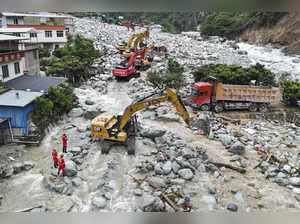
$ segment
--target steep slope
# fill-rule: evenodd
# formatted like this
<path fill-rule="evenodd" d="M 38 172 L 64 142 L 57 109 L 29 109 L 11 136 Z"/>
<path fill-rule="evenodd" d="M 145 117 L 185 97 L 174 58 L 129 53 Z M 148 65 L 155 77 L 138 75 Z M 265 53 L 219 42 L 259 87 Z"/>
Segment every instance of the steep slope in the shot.
<path fill-rule="evenodd" d="M 259 27 L 261 28 L 253 27 L 249 28 L 244 31 L 240 36 L 240 40 L 247 41 L 251 43 L 262 44 L 268 44 L 268 43 L 287 46 L 284 51 L 285 53 L 290 54 L 300 54 L 300 12 L 291 12 L 282 18 L 275 26 L 271 27 Z"/>

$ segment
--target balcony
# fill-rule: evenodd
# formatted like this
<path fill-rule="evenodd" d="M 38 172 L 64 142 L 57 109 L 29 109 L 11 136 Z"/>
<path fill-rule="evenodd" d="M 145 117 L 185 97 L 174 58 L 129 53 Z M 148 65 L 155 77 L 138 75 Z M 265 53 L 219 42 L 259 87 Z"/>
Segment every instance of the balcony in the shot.
<path fill-rule="evenodd" d="M 10 61 L 19 60 L 24 57 L 24 51 L 14 51 L 16 52 L 12 52 L 0 53 L 0 63 L 5 63 Z"/>

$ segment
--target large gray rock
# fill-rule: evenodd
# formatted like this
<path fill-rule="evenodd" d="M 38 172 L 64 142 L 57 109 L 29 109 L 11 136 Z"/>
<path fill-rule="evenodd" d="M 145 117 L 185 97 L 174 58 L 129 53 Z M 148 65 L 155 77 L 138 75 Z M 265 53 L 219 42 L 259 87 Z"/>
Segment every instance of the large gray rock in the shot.
<path fill-rule="evenodd" d="M 222 142 L 224 146 L 226 146 L 230 145 L 233 139 L 233 137 L 229 135 L 224 134 L 221 134 L 220 136 L 219 134 L 219 138 L 221 142 Z"/>
<path fill-rule="evenodd" d="M 80 147 L 74 147 L 70 148 L 67 150 L 75 156 L 80 154 L 82 150 L 81 149 Z"/>
<path fill-rule="evenodd" d="M 91 189 L 92 187 L 92 191 L 97 191 L 95 190 L 99 189 L 105 185 L 105 181 L 103 179 L 99 179 L 97 180 L 93 183 Z"/>
<path fill-rule="evenodd" d="M 82 181 L 80 177 L 74 177 L 72 180 L 72 184 L 77 187 L 79 187 L 81 185 Z"/>
<path fill-rule="evenodd" d="M 232 153 L 240 155 L 245 153 L 245 147 L 243 143 L 242 145 L 242 143 L 238 141 L 236 142 L 232 145 L 228 151 L 232 152 Z"/>
<path fill-rule="evenodd" d="M 68 160 L 66 161 L 65 162 L 65 175 L 69 177 L 75 176 L 77 173 L 77 167 L 75 163 L 76 162 L 71 161 L 73 160 Z"/>
<path fill-rule="evenodd" d="M 95 197 L 94 199 L 93 197 L 92 203 L 96 208 L 101 209 L 105 208 L 107 204 L 107 202 L 105 198 L 103 197 Z"/>
<path fill-rule="evenodd" d="M 151 177 L 147 179 L 149 180 L 148 181 L 149 185 L 153 187 L 154 188 L 162 188 L 166 186 L 166 183 L 164 179 L 157 177 Z"/>
<path fill-rule="evenodd" d="M 96 103 L 94 101 L 90 100 L 86 100 L 85 103 L 87 105 L 94 105 Z"/>
<path fill-rule="evenodd" d="M 161 212 L 165 210 L 165 206 L 163 202 L 157 197 L 155 197 L 151 195 L 146 195 L 143 197 L 142 210 L 145 212 Z"/>
<path fill-rule="evenodd" d="M 73 118 L 82 116 L 83 114 L 83 110 L 80 108 L 74 108 L 69 112 L 68 116 Z"/>
<path fill-rule="evenodd" d="M 200 201 L 208 206 L 209 210 L 212 210 L 216 208 L 216 200 L 214 196 L 209 195 L 206 195 L 202 196 L 202 197 Z"/>
<path fill-rule="evenodd" d="M 150 126 L 152 127 L 143 128 L 140 133 L 141 135 L 141 136 L 149 138 L 154 140 L 154 138 L 163 136 L 166 132 L 166 130 L 155 126 Z"/>
<path fill-rule="evenodd" d="M 164 176 L 165 175 L 167 175 L 171 173 L 172 169 L 172 164 L 170 160 L 169 160 L 164 164 L 163 164 L 162 168 Z"/>
<path fill-rule="evenodd" d="M 161 163 L 157 163 L 154 167 L 154 170 L 157 175 L 162 175 L 163 174 L 163 170 L 162 165 Z"/>
<path fill-rule="evenodd" d="M 189 169 L 180 169 L 178 172 L 179 176 L 186 180 L 188 180 L 192 179 L 194 175 L 192 171 Z"/>
<path fill-rule="evenodd" d="M 83 115 L 85 119 L 90 120 L 94 119 L 97 116 L 102 113 L 104 112 L 101 109 L 100 111 L 98 107 L 92 107 L 90 108 L 89 108 L 85 111 Z"/>
<path fill-rule="evenodd" d="M 294 186 L 300 186 L 300 177 L 293 177 L 289 178 L 289 183 Z"/>
<path fill-rule="evenodd" d="M 43 186 L 48 189 L 50 190 L 54 190 L 55 188 L 54 178 L 52 176 L 48 177 L 50 176 L 46 177 L 44 177 L 43 180 Z"/>
<path fill-rule="evenodd" d="M 181 167 L 176 161 L 173 161 L 172 164 L 172 169 L 174 173 L 177 173 L 178 171 Z"/>

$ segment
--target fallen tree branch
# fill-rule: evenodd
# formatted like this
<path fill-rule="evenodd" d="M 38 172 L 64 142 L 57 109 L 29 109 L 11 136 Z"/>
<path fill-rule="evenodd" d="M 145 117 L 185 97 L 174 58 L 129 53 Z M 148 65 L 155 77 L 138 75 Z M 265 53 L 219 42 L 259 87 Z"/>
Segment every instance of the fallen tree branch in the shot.
<path fill-rule="evenodd" d="M 20 212 L 29 212 L 34 209 L 37 208 L 41 208 L 44 206 L 40 205 L 38 206 L 36 206 L 24 209 L 16 211 L 17 213 Z"/>
<path fill-rule="evenodd" d="M 236 171 L 243 174 L 246 173 L 246 169 L 233 166 L 232 165 L 218 162 L 209 161 L 209 163 L 211 163 L 216 166 L 221 167 L 225 167 Z"/>
<path fill-rule="evenodd" d="M 175 203 L 163 192 L 162 191 L 162 196 L 169 205 L 173 208 L 175 212 L 179 210 L 179 209 Z"/>
<path fill-rule="evenodd" d="M 226 121 L 230 122 L 234 124 L 240 124 L 241 122 L 241 120 L 239 119 L 234 119 L 221 115 L 216 115 L 217 118 L 220 118 Z"/>

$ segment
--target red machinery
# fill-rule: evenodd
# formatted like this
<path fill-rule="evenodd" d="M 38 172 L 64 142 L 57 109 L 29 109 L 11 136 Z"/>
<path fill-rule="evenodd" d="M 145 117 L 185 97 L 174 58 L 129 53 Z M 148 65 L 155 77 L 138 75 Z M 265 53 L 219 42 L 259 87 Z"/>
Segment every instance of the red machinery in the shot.
<path fill-rule="evenodd" d="M 223 84 L 213 77 L 209 77 L 209 82 L 203 82 L 195 83 L 192 90 L 192 94 L 186 102 L 192 106 L 200 109 L 206 111 L 213 109 L 217 112 L 220 112 L 224 110 L 239 109 L 247 109 L 253 112 L 258 110 L 262 112 L 268 111 L 268 107 L 272 104 L 279 104 L 282 98 L 282 94 L 283 90 L 279 88 L 262 86 L 240 85 L 227 85 Z"/>
<path fill-rule="evenodd" d="M 150 67 L 150 62 L 146 60 L 145 59 L 147 52 L 148 48 L 146 47 L 142 48 L 142 49 L 135 52 L 134 51 L 127 62 L 126 60 L 123 67 L 123 65 L 119 66 L 112 70 L 113 75 L 118 79 L 124 78 L 128 78 L 132 76 L 139 76 L 140 74 L 135 72 L 138 70 L 145 70 Z M 139 55 L 139 59 L 137 62 L 136 60 Z"/>

